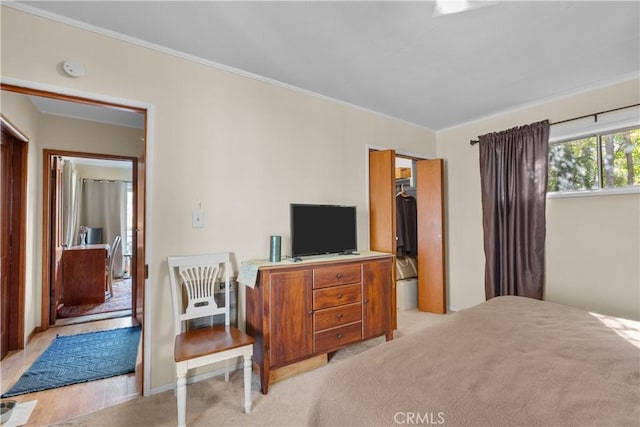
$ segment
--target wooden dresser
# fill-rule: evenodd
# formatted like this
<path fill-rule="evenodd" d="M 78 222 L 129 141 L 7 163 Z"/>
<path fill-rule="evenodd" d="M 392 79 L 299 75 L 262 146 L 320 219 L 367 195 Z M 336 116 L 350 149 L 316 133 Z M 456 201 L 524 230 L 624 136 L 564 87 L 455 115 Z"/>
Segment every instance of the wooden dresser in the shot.
<path fill-rule="evenodd" d="M 260 371 L 262 393 L 267 394 L 269 384 L 327 363 L 327 354 L 349 344 L 384 335 L 391 341 L 396 326 L 395 293 L 393 275 L 393 255 L 376 253 L 368 256 L 345 256 L 343 260 L 323 261 L 319 259 L 297 263 L 287 263 L 260 267 L 255 288 L 246 288 L 246 329 L 248 334 L 254 337 L 254 362 Z"/>
<path fill-rule="evenodd" d="M 83 246 L 73 246 L 66 249 L 63 254 L 62 263 L 62 272 L 63 288 L 62 301 L 65 306 L 74 306 L 86 304 L 104 303 L 107 286 L 107 265 L 109 244 L 94 244 Z"/>

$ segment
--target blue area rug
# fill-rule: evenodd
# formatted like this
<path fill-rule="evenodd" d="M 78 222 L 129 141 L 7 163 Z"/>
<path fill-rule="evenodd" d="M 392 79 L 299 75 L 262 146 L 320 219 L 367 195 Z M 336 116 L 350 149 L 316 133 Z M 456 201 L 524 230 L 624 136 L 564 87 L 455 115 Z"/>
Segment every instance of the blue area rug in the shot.
<path fill-rule="evenodd" d="M 134 372 L 137 358 L 141 329 L 139 325 L 138 326 L 66 336 L 57 336 L 47 349 L 19 379 L 15 385 L 0 397 L 9 397 L 73 384 L 101 379 Z"/>

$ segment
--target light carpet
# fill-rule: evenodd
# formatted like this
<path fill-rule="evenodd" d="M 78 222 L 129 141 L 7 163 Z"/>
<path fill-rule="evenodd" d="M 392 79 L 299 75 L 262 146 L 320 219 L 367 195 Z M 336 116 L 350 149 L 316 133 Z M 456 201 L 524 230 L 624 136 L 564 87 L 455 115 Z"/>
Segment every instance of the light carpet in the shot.
<path fill-rule="evenodd" d="M 187 425 L 195 427 L 200 426 L 300 426 L 306 425 L 308 412 L 311 407 L 314 389 L 319 385 L 328 372 L 343 361 L 372 347 L 380 345 L 392 345 L 393 341 L 385 344 L 385 338 L 381 337 L 349 346 L 335 353 L 327 365 L 317 369 L 271 385 L 267 395 L 262 395 L 259 391 L 259 378 L 253 374 L 252 395 L 253 408 L 250 414 L 243 414 L 243 379 L 241 371 L 235 371 L 231 376 L 229 383 L 225 383 L 222 376 L 187 385 Z M 90 427 L 113 426 L 175 426 L 177 421 L 176 402 L 173 391 L 169 391 L 141 398 L 53 425 L 62 426 Z M 398 312 L 398 329 L 395 333 L 394 341 L 416 330 L 441 321 L 445 316 L 435 315 L 412 310 Z"/>

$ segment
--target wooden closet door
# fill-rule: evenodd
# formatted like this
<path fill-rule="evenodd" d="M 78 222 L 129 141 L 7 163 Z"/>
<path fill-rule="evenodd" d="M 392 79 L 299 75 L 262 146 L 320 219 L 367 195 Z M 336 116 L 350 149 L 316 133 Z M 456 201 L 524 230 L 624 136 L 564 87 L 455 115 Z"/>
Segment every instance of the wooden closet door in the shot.
<path fill-rule="evenodd" d="M 382 151 L 370 151 L 369 156 L 369 196 L 370 218 L 370 250 L 396 254 L 396 218 L 395 195 L 395 150 L 384 150 Z"/>
<path fill-rule="evenodd" d="M 418 310 L 423 311 L 442 314 L 446 313 L 445 243 L 445 232 L 443 173 L 443 159 L 438 159 L 417 161 L 417 190 L 416 197 L 417 201 L 418 255 L 417 259 L 418 269 Z"/>
<path fill-rule="evenodd" d="M 369 151 L 369 197 L 370 245 L 370 250 L 394 254 L 396 253 L 396 217 L 395 194 L 395 150 Z M 393 278 L 390 298 L 391 330 L 397 329 L 395 262 L 395 257 L 392 271 Z"/>

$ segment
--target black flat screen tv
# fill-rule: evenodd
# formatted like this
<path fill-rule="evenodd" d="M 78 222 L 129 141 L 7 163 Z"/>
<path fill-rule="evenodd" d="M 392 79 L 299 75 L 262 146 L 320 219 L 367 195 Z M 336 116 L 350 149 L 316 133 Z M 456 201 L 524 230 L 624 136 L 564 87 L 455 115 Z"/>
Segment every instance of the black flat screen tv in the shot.
<path fill-rule="evenodd" d="M 339 253 L 352 253 L 357 250 L 357 239 L 356 206 L 309 204 L 290 204 L 291 243 L 291 257 L 296 258 L 303 256 Z"/>

